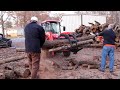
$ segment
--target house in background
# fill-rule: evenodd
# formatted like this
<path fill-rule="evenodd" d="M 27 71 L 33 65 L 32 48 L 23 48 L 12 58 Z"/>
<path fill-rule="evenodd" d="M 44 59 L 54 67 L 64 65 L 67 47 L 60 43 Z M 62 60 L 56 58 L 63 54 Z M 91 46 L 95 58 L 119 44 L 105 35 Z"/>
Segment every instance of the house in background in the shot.
<path fill-rule="evenodd" d="M 11 28 L 5 29 L 5 35 L 11 37 L 24 37 L 24 29 L 20 27 L 13 27 L 15 28 Z M 0 33 L 2 33 L 2 29 L 0 29 Z"/>

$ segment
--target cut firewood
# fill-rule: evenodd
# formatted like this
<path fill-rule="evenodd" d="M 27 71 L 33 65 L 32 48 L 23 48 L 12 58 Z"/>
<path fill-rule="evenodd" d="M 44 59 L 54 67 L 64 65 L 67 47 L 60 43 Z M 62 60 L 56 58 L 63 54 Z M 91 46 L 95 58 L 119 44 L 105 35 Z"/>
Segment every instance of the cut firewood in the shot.
<path fill-rule="evenodd" d="M 88 64 L 82 64 L 82 67 L 88 68 Z"/>
<path fill-rule="evenodd" d="M 16 48 L 16 52 L 25 52 L 25 48 Z"/>
<path fill-rule="evenodd" d="M 92 65 L 99 65 L 99 62 L 91 61 L 79 61 L 79 65 L 85 64 Z"/>
<path fill-rule="evenodd" d="M 17 79 L 18 78 L 14 72 L 13 70 L 5 70 L 4 75 L 5 75 L 5 79 Z"/>
<path fill-rule="evenodd" d="M 5 74 L 4 73 L 0 73 L 0 79 L 5 79 Z"/>
<path fill-rule="evenodd" d="M 23 78 L 27 78 L 31 73 L 29 69 L 24 67 L 19 67 L 9 66 L 5 66 L 4 75 L 5 73 L 5 78 L 8 79 L 14 79 Z"/>
<path fill-rule="evenodd" d="M 102 48 L 103 46 L 103 44 L 88 44 L 83 46 L 85 49 L 85 47 L 90 48 L 94 48 L 92 47 L 97 48 Z"/>
<path fill-rule="evenodd" d="M 3 68 L 6 70 L 12 70 L 13 68 L 13 66 L 8 66 L 8 65 Z"/>
<path fill-rule="evenodd" d="M 29 64 L 27 63 L 25 63 L 25 68 L 29 68 Z"/>
<path fill-rule="evenodd" d="M 3 64 L 12 62 L 24 59 L 25 58 L 27 57 L 24 55 L 21 56 L 17 56 L 8 58 L 4 60 L 0 61 L 0 65 Z"/>
<path fill-rule="evenodd" d="M 88 68 L 91 69 L 99 69 L 100 66 L 98 65 L 88 65 Z"/>
<path fill-rule="evenodd" d="M 15 74 L 19 77 L 26 78 L 31 74 L 29 69 L 24 68 L 20 67 L 18 68 L 14 68 L 14 70 Z"/>

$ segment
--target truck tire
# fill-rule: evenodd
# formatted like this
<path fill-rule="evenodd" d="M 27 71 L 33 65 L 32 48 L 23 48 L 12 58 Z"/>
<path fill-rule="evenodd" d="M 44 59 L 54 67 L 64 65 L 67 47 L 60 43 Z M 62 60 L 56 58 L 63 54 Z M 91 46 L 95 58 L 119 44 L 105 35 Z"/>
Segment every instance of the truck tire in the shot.
<path fill-rule="evenodd" d="M 70 51 L 63 51 L 63 55 L 66 57 L 69 57 L 70 55 Z"/>
<path fill-rule="evenodd" d="M 8 41 L 8 46 L 11 47 L 12 47 L 12 41 Z"/>

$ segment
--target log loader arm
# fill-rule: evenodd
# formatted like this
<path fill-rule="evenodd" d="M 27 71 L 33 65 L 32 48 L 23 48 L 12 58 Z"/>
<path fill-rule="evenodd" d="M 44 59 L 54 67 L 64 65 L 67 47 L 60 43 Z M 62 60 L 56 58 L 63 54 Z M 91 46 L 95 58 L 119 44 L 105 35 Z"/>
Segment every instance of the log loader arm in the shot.
<path fill-rule="evenodd" d="M 71 47 L 70 49 L 63 50 L 64 57 L 65 56 L 69 56 L 71 51 L 72 52 L 74 53 L 72 54 L 77 54 L 78 51 L 82 49 L 83 48 L 78 48 L 77 41 L 78 43 L 78 41 L 75 35 L 73 34 L 59 34 L 61 35 L 57 38 L 60 39 L 68 39 L 69 43 L 70 43 Z M 77 45 L 75 46 L 77 47 L 73 47 L 73 44 Z M 60 38 L 63 37 L 65 38 Z"/>

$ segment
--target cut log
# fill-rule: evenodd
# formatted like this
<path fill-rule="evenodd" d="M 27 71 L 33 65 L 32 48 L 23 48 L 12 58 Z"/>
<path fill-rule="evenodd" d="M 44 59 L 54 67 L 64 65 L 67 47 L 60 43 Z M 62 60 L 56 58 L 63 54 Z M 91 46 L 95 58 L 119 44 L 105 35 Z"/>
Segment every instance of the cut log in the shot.
<path fill-rule="evenodd" d="M 67 39 L 62 39 L 60 40 L 54 40 L 52 41 L 46 40 L 43 46 L 43 50 L 44 48 L 48 48 L 49 49 L 54 47 L 55 46 L 60 46 L 62 44 L 68 43 L 69 45 L 69 40 Z M 81 37 L 77 38 L 78 41 L 82 41 L 91 39 L 95 38 L 95 35 L 88 35 L 90 36 Z"/>
<path fill-rule="evenodd" d="M 49 49 L 49 52 L 58 51 L 63 49 L 67 49 L 71 48 L 71 45 L 69 43 L 67 46 L 57 47 L 58 48 Z M 81 46 L 85 44 L 93 43 L 93 40 L 91 38 L 90 40 L 82 41 L 77 43 L 78 48 L 79 47 L 83 47 Z M 72 47 L 76 47 L 76 44 L 73 44 Z"/>
<path fill-rule="evenodd" d="M 4 75 L 5 75 L 5 79 L 17 79 L 18 78 L 14 72 L 13 70 L 5 70 Z"/>
<path fill-rule="evenodd" d="M 25 68 L 29 68 L 29 64 L 27 63 L 25 63 Z"/>
<path fill-rule="evenodd" d="M 82 64 L 82 67 L 87 68 L 88 68 L 88 64 Z"/>
<path fill-rule="evenodd" d="M 10 68 L 9 66 L 5 66 L 4 70 L 5 69 L 4 71 L 5 79 L 15 79 L 22 78 L 26 78 L 31 74 L 29 69 L 24 67 L 18 67 L 10 66 Z M 7 69 L 5 68 L 7 67 Z M 9 67 L 10 69 L 8 69 Z"/>
<path fill-rule="evenodd" d="M 85 61 L 81 60 L 80 61 L 78 60 L 72 59 L 71 62 L 74 63 L 75 67 L 76 70 L 81 64 L 84 68 L 84 66 L 90 68 L 90 69 L 93 68 L 91 69 L 96 68 L 96 70 L 99 66 L 100 62 L 99 61 L 95 61 L 87 60 L 86 58 L 86 61 L 84 60 Z M 90 66 L 89 67 L 89 65 L 90 65 Z"/>
<path fill-rule="evenodd" d="M 24 68 L 20 67 L 18 68 L 14 68 L 14 73 L 15 73 L 17 77 L 27 78 L 31 73 L 29 69 L 28 68 Z"/>
<path fill-rule="evenodd" d="M 16 52 L 25 52 L 25 48 L 16 48 Z"/>
<path fill-rule="evenodd" d="M 98 65 L 88 65 L 88 68 L 91 69 L 99 69 L 101 67 Z"/>
<path fill-rule="evenodd" d="M 99 62 L 92 61 L 88 60 L 90 61 L 79 61 L 79 65 L 85 64 L 92 65 L 99 65 Z"/>
<path fill-rule="evenodd" d="M 6 70 L 12 70 L 13 68 L 13 66 L 7 65 L 3 68 Z"/>
<path fill-rule="evenodd" d="M 4 73 L 0 73 L 0 79 L 5 79 L 5 74 Z"/>
<path fill-rule="evenodd" d="M 27 57 L 24 55 L 21 56 L 17 56 L 8 58 L 4 60 L 0 61 L 0 65 L 3 64 L 12 62 L 24 59 L 25 58 Z"/>
<path fill-rule="evenodd" d="M 90 48 L 94 48 L 92 47 L 97 48 L 102 48 L 103 46 L 103 44 L 88 44 L 83 46 L 85 49 L 85 47 Z"/>

